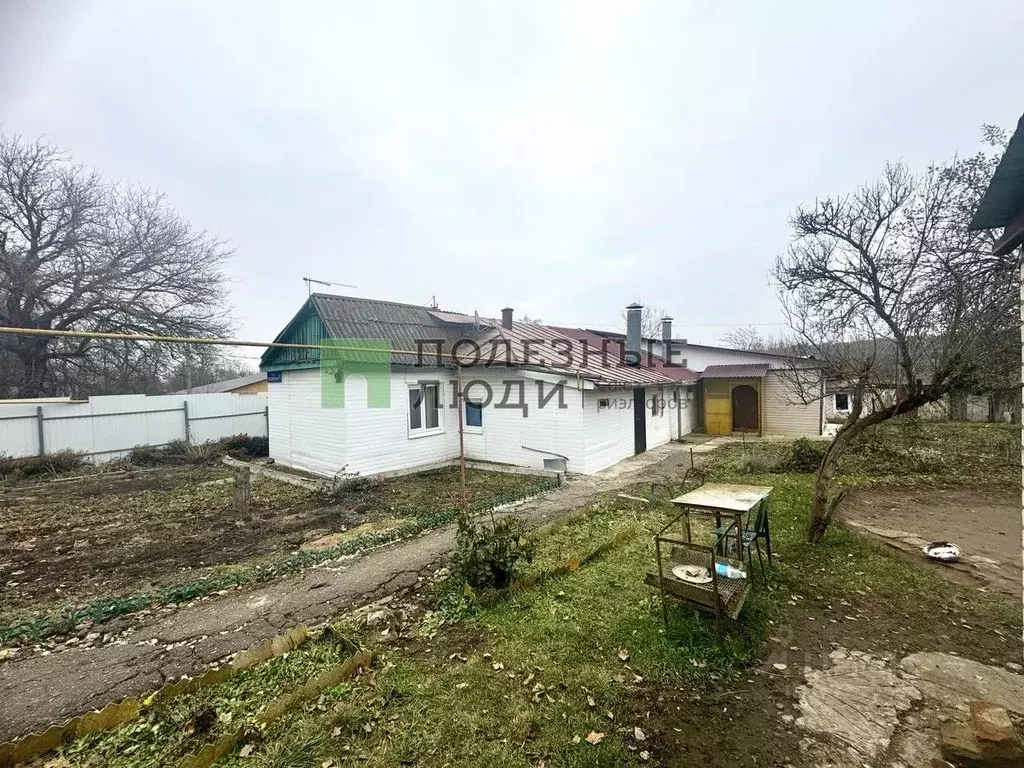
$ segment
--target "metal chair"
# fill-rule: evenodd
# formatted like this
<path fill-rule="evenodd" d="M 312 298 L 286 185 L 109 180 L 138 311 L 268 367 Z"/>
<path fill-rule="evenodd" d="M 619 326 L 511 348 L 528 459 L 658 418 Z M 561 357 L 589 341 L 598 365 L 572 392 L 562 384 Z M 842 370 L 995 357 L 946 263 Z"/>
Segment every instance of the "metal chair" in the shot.
<path fill-rule="evenodd" d="M 749 566 L 752 571 L 753 566 L 752 559 L 754 550 L 756 550 L 762 577 L 765 571 L 760 542 L 763 538 L 769 564 L 772 564 L 770 529 L 767 498 L 758 505 L 757 514 L 748 519 L 746 528 L 739 532 L 743 545 L 747 552 Z M 734 526 L 715 528 L 715 533 L 725 544 L 726 549 L 730 547 L 729 540 L 737 535 L 737 531 L 733 530 Z"/>

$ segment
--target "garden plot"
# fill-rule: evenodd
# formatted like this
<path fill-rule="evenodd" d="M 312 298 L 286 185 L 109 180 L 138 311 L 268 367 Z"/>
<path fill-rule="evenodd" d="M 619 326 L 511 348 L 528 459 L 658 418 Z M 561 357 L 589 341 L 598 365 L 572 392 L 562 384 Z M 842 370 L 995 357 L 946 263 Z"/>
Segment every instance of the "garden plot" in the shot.
<path fill-rule="evenodd" d="M 0 489 L 0 601 L 3 623 L 10 624 L 29 613 L 48 612 L 102 598 L 185 582 L 281 557 L 305 547 L 327 547 L 368 530 L 386 529 L 458 506 L 458 472 L 453 468 L 384 480 L 361 480 L 330 496 L 268 479 L 254 481 L 251 509 L 244 515 L 232 507 L 232 469 L 214 466 L 148 470 L 17 485 Z M 467 503 L 474 504 L 501 499 L 538 481 L 530 476 L 471 471 L 467 475 Z"/>

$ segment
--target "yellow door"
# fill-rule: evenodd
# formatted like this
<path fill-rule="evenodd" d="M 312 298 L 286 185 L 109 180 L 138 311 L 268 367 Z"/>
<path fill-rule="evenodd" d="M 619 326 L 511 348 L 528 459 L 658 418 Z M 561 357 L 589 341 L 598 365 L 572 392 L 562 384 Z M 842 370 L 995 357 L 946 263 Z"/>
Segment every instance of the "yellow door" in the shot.
<path fill-rule="evenodd" d="M 705 390 L 705 428 L 708 435 L 728 435 L 732 433 L 732 412 L 729 381 L 722 381 L 706 380 L 704 384 Z"/>

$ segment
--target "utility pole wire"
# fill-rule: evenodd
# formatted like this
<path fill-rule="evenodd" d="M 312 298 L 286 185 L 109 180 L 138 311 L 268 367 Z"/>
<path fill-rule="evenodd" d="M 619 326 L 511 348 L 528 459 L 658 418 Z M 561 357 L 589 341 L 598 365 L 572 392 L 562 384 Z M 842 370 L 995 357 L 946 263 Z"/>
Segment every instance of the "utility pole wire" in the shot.
<path fill-rule="evenodd" d="M 323 345 L 298 343 L 272 342 L 196 337 L 180 337 L 149 334 L 135 334 L 47 329 L 5 326 L 0 326 L 0 334 L 58 337 L 68 337 L 133 341 L 147 341 L 171 343 L 276 348 L 309 349 L 321 350 Z M 423 351 L 392 349 L 391 354 L 424 355 Z M 459 365 L 462 361 L 452 353 L 437 354 L 450 358 Z"/>

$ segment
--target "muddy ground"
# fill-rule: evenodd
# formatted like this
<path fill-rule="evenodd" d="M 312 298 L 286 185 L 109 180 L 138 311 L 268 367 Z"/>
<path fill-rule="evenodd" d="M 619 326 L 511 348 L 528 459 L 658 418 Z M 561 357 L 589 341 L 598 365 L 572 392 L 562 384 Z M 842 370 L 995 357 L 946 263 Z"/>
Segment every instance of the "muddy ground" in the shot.
<path fill-rule="evenodd" d="M 208 573 L 211 568 L 287 553 L 310 541 L 369 522 L 394 521 L 451 508 L 457 504 L 457 470 L 448 469 L 376 482 L 334 498 L 271 480 L 256 481 L 249 514 L 237 514 L 232 505 L 232 484 L 219 482 L 233 475 L 229 469 L 216 466 L 93 476 L 0 489 L 0 619 L 9 619 L 30 610 L 48 609 L 130 591 L 188 581 Z M 534 481 L 535 477 L 472 471 L 468 474 L 470 503 Z"/>
<path fill-rule="evenodd" d="M 842 505 L 843 520 L 870 526 L 874 529 L 909 533 L 927 541 L 950 541 L 959 545 L 965 560 L 961 567 L 952 568 L 939 564 L 931 564 L 949 577 L 964 583 L 974 580 L 984 583 L 1001 592 L 1019 598 L 1021 593 L 1020 491 L 1009 489 L 1004 491 L 919 488 L 876 487 L 858 490 Z M 890 536 L 879 538 L 905 551 L 908 556 L 926 562 L 918 549 Z"/>

